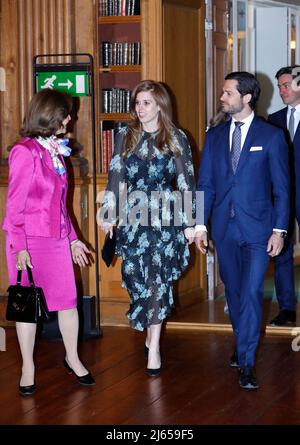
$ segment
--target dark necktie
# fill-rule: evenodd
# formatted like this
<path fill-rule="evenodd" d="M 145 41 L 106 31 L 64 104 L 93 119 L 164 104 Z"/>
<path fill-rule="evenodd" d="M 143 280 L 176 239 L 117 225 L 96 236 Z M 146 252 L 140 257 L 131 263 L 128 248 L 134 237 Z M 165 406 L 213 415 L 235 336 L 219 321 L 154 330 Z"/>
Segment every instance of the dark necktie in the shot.
<path fill-rule="evenodd" d="M 235 173 L 237 168 L 241 152 L 241 126 L 245 123 L 237 121 L 235 123 L 235 128 L 232 135 L 232 136 L 231 159 L 233 172 Z"/>
<path fill-rule="evenodd" d="M 295 108 L 291 108 L 291 112 L 289 120 L 289 130 L 291 141 L 293 141 L 294 135 L 294 127 L 295 123 L 294 118 L 294 114 L 296 110 Z"/>

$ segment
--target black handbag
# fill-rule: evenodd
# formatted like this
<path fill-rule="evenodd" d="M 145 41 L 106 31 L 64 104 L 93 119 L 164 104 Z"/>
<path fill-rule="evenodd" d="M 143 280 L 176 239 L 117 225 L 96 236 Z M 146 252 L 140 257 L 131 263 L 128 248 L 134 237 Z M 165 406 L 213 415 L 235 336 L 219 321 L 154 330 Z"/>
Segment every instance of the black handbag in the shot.
<path fill-rule="evenodd" d="M 18 270 L 17 281 L 16 285 L 10 285 L 8 289 L 8 300 L 6 314 L 6 319 L 10 321 L 36 323 L 40 320 L 44 321 L 50 318 L 50 316 L 42 288 L 35 286 L 31 270 L 28 266 L 27 271 L 30 286 L 22 286 L 21 284 L 22 270 Z"/>
<path fill-rule="evenodd" d="M 108 268 L 110 266 L 112 262 L 115 255 L 116 241 L 116 230 L 113 230 L 113 234 L 112 238 L 109 237 L 109 233 L 107 233 L 105 239 L 102 250 L 102 258 Z"/>

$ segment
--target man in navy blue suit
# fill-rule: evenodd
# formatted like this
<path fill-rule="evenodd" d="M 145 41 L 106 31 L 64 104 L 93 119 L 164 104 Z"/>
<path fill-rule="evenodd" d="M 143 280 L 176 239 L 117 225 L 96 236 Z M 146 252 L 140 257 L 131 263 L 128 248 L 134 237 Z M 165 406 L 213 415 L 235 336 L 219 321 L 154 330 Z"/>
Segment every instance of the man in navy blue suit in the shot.
<path fill-rule="evenodd" d="M 239 383 L 241 387 L 250 390 L 258 388 L 254 370 L 255 353 L 259 342 L 262 311 L 264 277 L 270 258 L 278 255 L 282 249 L 289 222 L 289 169 L 288 150 L 283 131 L 256 117 L 253 111 L 260 94 L 260 85 L 252 74 L 245 72 L 234 72 L 226 76 L 222 94 L 220 99 L 223 111 L 230 115 L 231 119 L 211 129 L 207 132 L 199 174 L 198 190 L 204 192 L 204 225 L 197 224 L 195 228 L 195 242 L 198 249 L 205 255 L 208 243 L 206 227 L 211 216 L 212 222 L 212 234 L 217 250 L 221 277 L 224 284 L 230 317 L 236 341 L 236 354 L 232 357 L 231 366 L 239 367 Z"/>
<path fill-rule="evenodd" d="M 279 313 L 274 319 L 270 321 L 270 325 L 283 326 L 296 321 L 296 304 L 294 278 L 293 249 L 293 238 L 295 215 L 299 226 L 300 218 L 300 127 L 299 123 L 300 117 L 300 87 L 297 85 L 300 73 L 300 66 L 288 66 L 280 69 L 275 76 L 278 82 L 279 93 L 283 102 L 287 106 L 282 109 L 272 114 L 268 118 L 269 122 L 284 130 L 290 151 L 291 187 L 291 203 L 290 224 L 287 236 L 283 250 L 275 259 L 275 284 L 276 294 L 279 305 Z"/>

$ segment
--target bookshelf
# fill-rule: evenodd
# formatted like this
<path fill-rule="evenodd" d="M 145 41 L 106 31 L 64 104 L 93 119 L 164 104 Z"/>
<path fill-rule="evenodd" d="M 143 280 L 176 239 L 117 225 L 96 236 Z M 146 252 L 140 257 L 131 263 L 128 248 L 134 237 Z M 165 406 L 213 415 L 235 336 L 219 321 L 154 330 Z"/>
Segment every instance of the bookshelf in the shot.
<path fill-rule="evenodd" d="M 97 160 L 97 173 L 106 175 L 113 150 L 114 134 L 118 128 L 129 120 L 130 99 L 132 90 L 141 79 L 142 73 L 142 65 L 141 54 L 142 50 L 141 33 L 141 27 L 140 0 L 98 0 L 97 33 L 97 53 L 98 101 L 98 122 L 99 134 Z"/>

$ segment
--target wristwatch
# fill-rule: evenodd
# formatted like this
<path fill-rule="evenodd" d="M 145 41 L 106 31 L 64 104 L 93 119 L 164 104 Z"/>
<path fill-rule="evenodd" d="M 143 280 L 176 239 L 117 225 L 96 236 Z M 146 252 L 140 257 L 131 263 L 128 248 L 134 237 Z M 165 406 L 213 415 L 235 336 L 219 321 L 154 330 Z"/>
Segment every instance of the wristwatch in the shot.
<path fill-rule="evenodd" d="M 280 231 L 274 231 L 273 234 L 277 234 L 278 235 L 282 238 L 285 239 L 287 236 L 287 232 L 283 231 L 279 232 Z"/>

